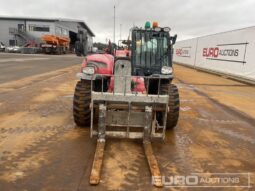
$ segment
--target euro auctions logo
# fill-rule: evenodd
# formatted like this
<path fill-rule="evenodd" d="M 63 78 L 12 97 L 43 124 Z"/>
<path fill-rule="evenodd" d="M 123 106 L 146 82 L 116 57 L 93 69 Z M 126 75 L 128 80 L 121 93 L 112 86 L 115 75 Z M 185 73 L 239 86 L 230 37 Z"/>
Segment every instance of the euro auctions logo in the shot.
<path fill-rule="evenodd" d="M 177 48 L 175 52 L 176 55 L 180 57 L 190 57 L 191 47 L 180 47 L 182 48 Z"/>
<path fill-rule="evenodd" d="M 162 182 L 163 187 L 169 188 L 170 187 L 198 187 L 211 188 L 215 187 L 220 188 L 252 188 L 251 181 L 251 173 L 192 173 L 189 175 L 184 175 L 164 176 L 160 176 L 152 177 L 152 184 L 154 185 L 160 181 Z"/>
<path fill-rule="evenodd" d="M 246 50 L 247 46 L 249 43 L 245 42 L 247 43 L 241 43 L 223 44 L 219 44 L 215 46 L 209 47 L 204 47 L 202 50 L 202 56 L 207 59 L 210 60 L 222 61 L 229 62 L 246 63 L 245 58 L 246 54 Z"/>
<path fill-rule="evenodd" d="M 221 49 L 218 47 L 214 47 L 210 48 L 203 48 L 203 57 L 209 57 L 218 58 L 219 56 L 223 56 L 238 57 L 239 53 L 239 49 Z"/>

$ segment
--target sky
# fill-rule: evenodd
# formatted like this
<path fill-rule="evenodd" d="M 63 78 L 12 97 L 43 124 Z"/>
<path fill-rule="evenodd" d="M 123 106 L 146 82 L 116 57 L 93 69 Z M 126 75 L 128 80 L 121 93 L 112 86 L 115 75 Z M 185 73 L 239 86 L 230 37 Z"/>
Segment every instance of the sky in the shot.
<path fill-rule="evenodd" d="M 171 35 L 178 34 L 178 40 L 182 40 L 205 35 L 251 26 L 255 26 L 255 15 L 254 10 L 255 4 L 255 0 L 156 0 L 70 0 L 0 0 L 0 16 L 21 16 L 53 18 L 64 18 L 84 20 L 95 34 L 94 42 L 101 42 L 105 43 L 107 38 L 113 40 L 114 12 L 114 4 L 116 8 L 116 26 L 115 31 L 116 43 L 119 38 L 127 39 L 131 26 L 143 27 L 146 21 L 157 21 L 161 27 L 171 27 Z"/>

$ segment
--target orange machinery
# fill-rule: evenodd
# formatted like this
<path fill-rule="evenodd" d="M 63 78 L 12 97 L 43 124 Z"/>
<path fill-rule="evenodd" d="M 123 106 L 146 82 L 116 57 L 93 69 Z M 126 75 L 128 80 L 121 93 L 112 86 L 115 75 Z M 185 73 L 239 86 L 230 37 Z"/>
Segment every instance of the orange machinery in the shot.
<path fill-rule="evenodd" d="M 69 48 L 70 42 L 70 38 L 66 37 L 64 37 L 53 35 L 43 35 L 41 38 L 45 43 L 44 42 L 41 46 L 43 52 L 46 53 L 52 53 L 61 54 L 65 54 Z"/>

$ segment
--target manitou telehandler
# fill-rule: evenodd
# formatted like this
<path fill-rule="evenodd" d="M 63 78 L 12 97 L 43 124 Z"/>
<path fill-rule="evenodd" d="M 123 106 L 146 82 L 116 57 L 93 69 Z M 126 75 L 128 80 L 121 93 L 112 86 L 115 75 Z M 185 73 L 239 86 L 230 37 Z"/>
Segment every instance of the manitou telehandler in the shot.
<path fill-rule="evenodd" d="M 87 56 L 82 65 L 81 72 L 77 74 L 80 80 L 76 84 L 73 102 L 73 115 L 75 123 L 79 126 L 86 126 L 90 125 L 90 137 L 97 136 L 97 144 L 90 179 L 90 184 L 95 185 L 99 183 L 102 163 L 106 138 L 111 137 L 142 139 L 145 152 L 153 179 L 153 184 L 159 187 L 163 186 L 160 172 L 156 158 L 153 153 L 151 143 L 151 139 L 164 139 L 166 129 L 170 129 L 175 127 L 177 123 L 179 114 L 179 96 L 177 87 L 171 83 L 173 78 L 172 59 L 172 47 L 176 40 L 177 36 L 169 36 L 170 27 L 160 27 L 154 22 L 152 28 L 149 22 L 146 22 L 145 28 L 132 27 L 131 52 L 131 57 L 115 57 L 109 54 L 95 54 Z"/>

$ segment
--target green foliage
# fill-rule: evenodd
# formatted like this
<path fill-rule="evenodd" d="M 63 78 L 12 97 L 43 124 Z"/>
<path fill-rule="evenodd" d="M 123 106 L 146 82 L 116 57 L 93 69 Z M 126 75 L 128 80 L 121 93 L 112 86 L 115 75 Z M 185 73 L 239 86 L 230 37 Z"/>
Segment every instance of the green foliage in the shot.
<path fill-rule="evenodd" d="M 93 42 L 93 47 L 97 47 L 99 51 L 100 50 L 103 50 L 107 48 L 108 46 L 108 44 L 106 44 L 99 42 L 95 42 L 94 44 Z"/>

